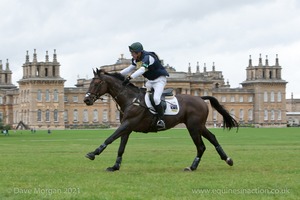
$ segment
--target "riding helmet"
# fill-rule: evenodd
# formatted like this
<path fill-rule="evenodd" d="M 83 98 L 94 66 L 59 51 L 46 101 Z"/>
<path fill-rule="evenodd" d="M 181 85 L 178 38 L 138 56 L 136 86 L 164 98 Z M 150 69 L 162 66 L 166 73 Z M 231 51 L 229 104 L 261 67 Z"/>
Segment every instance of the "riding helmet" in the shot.
<path fill-rule="evenodd" d="M 141 43 L 140 42 L 136 42 L 134 43 L 129 46 L 129 50 L 137 53 L 140 52 L 144 51 L 143 50 L 143 47 Z"/>

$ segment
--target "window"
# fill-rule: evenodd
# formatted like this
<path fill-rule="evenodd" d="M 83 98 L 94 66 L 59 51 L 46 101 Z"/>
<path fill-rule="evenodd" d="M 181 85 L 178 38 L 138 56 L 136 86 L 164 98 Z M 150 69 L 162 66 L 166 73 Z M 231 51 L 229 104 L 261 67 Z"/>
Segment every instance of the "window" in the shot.
<path fill-rule="evenodd" d="M 264 102 L 268 102 L 268 94 L 265 90 L 264 95 Z"/>
<path fill-rule="evenodd" d="M 24 89 L 22 92 L 22 96 L 21 99 L 22 97 L 22 102 L 26 102 L 26 91 Z"/>
<path fill-rule="evenodd" d="M 40 90 L 38 90 L 37 95 L 37 101 L 42 101 L 42 91 Z"/>
<path fill-rule="evenodd" d="M 274 102 L 275 100 L 275 96 L 274 98 L 275 94 L 274 96 L 274 91 L 271 91 L 271 95 L 270 99 L 271 97 L 271 102 Z"/>
<path fill-rule="evenodd" d="M 53 93 L 54 102 L 58 102 L 58 90 L 56 88 Z"/>
<path fill-rule="evenodd" d="M 3 98 L 4 97 L 0 96 L 0 104 L 3 104 Z"/>
<path fill-rule="evenodd" d="M 239 102 L 243 102 L 244 100 L 243 96 L 240 96 L 239 98 Z"/>
<path fill-rule="evenodd" d="M 93 120 L 94 122 L 98 122 L 98 112 L 96 108 L 93 112 Z"/>
<path fill-rule="evenodd" d="M 37 121 L 40 122 L 42 121 L 42 111 L 39 109 L 37 113 Z"/>
<path fill-rule="evenodd" d="M 25 94 L 24 96 L 24 90 L 21 90 L 20 92 L 21 102 L 24 102 L 24 98 Z"/>
<path fill-rule="evenodd" d="M 230 102 L 235 102 L 235 98 L 236 97 L 232 96 L 231 95 Z"/>
<path fill-rule="evenodd" d="M 64 121 L 67 122 L 68 120 L 68 110 L 65 110 L 64 113 Z"/>
<path fill-rule="evenodd" d="M 266 108 L 264 111 L 264 120 L 268 120 L 268 110 Z"/>
<path fill-rule="evenodd" d="M 27 90 L 26 101 L 26 102 L 30 102 L 30 92 L 31 91 Z"/>
<path fill-rule="evenodd" d="M 252 121 L 253 119 L 253 111 L 254 110 L 250 109 L 248 111 L 248 121 Z"/>
<path fill-rule="evenodd" d="M 240 121 L 243 121 L 244 119 L 244 110 L 242 109 L 240 109 L 239 115 Z"/>
<path fill-rule="evenodd" d="M 47 88 L 45 96 L 46 100 L 46 102 L 49 102 L 50 100 L 50 93 L 48 89 Z"/>
<path fill-rule="evenodd" d="M 108 122 L 108 114 L 107 110 L 104 110 L 102 115 L 103 121 L 104 122 Z"/>
<path fill-rule="evenodd" d="M 27 114 L 27 110 L 26 110 L 21 114 L 23 114 L 22 119 L 23 117 L 24 122 L 27 123 L 27 116 L 28 118 Z"/>
<path fill-rule="evenodd" d="M 73 120 L 74 122 L 78 122 L 78 112 L 76 108 L 73 112 Z"/>
<path fill-rule="evenodd" d="M 58 110 L 56 108 L 54 111 L 54 121 L 57 122 L 58 122 Z"/>
<path fill-rule="evenodd" d="M 1 123 L 3 120 L 3 114 L 4 113 L 0 112 L 0 119 Z"/>
<path fill-rule="evenodd" d="M 45 115 L 46 119 L 46 122 L 49 122 L 50 120 L 50 111 L 48 110 L 46 110 L 46 117 Z"/>
<path fill-rule="evenodd" d="M 216 121 L 217 121 L 217 111 L 215 109 L 213 112 L 213 120 Z"/>
<path fill-rule="evenodd" d="M 281 116 L 282 114 L 281 110 L 278 110 L 278 113 L 277 120 L 281 120 Z"/>
<path fill-rule="evenodd" d="M 248 102 L 253 102 L 253 96 L 249 96 L 248 98 Z"/>
<path fill-rule="evenodd" d="M 14 123 L 17 123 L 18 121 L 18 111 L 15 111 L 14 114 Z"/>
<path fill-rule="evenodd" d="M 271 120 L 275 120 L 275 113 L 273 109 L 271 111 Z"/>
<path fill-rule="evenodd" d="M 83 122 L 88 122 L 88 112 L 86 108 L 83 112 Z"/>
<path fill-rule="evenodd" d="M 232 109 L 230 110 L 230 114 L 234 119 L 235 117 L 235 113 L 234 109 Z"/>
<path fill-rule="evenodd" d="M 282 100 L 281 96 L 282 97 L 280 90 L 277 94 L 277 101 L 279 102 L 283 101 Z"/>
<path fill-rule="evenodd" d="M 64 96 L 64 102 L 68 102 L 68 96 Z"/>
<path fill-rule="evenodd" d="M 73 102 L 78 102 L 78 97 L 77 96 L 73 96 Z"/>
<path fill-rule="evenodd" d="M 226 96 L 222 96 L 221 101 L 222 102 L 226 102 Z"/>

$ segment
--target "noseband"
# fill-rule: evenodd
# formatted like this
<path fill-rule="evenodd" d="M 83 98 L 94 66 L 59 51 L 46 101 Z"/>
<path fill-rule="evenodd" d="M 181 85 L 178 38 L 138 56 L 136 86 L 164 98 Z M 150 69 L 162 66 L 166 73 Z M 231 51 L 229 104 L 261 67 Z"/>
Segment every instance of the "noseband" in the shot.
<path fill-rule="evenodd" d="M 90 98 L 93 100 L 94 103 L 97 99 L 101 99 L 101 100 L 103 99 L 99 97 L 101 96 L 98 91 L 100 91 L 100 89 L 101 85 L 106 81 L 101 80 L 98 76 L 97 78 L 92 78 L 95 79 L 99 79 L 100 81 L 100 83 L 96 85 L 96 87 L 92 90 L 97 92 L 92 92 L 88 91 L 85 96 L 85 98 L 89 97 Z M 117 95 L 112 97 L 114 98 L 112 99 L 117 100 L 119 96 L 120 95 L 124 92 L 124 88 L 127 86 L 123 86 L 123 89 L 117 94 L 115 94 Z"/>
<path fill-rule="evenodd" d="M 92 78 L 95 79 L 99 79 L 100 81 L 100 83 L 96 85 L 96 87 L 92 90 L 97 92 L 87 92 L 85 96 L 86 99 L 88 97 L 92 99 L 93 101 L 94 102 L 99 99 L 101 99 L 98 90 L 99 92 L 101 85 L 105 82 L 103 81 L 98 78 Z"/>

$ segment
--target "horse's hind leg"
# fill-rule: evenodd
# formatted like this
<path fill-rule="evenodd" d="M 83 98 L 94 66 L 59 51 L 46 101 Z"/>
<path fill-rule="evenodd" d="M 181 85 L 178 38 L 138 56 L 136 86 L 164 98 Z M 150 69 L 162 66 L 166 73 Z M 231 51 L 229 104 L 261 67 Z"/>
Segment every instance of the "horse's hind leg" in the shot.
<path fill-rule="evenodd" d="M 232 166 L 233 164 L 233 160 L 229 157 L 227 155 L 217 140 L 214 134 L 210 132 L 206 127 L 205 129 L 202 133 L 203 137 L 204 137 L 211 143 L 215 146 L 216 150 L 220 156 L 221 159 L 225 161 L 228 165 Z"/>
<path fill-rule="evenodd" d="M 198 128 L 192 127 L 194 128 L 188 128 L 188 130 L 193 141 L 197 149 L 197 155 L 193 162 L 191 166 L 184 169 L 186 171 L 192 171 L 196 170 L 200 162 L 202 156 L 206 148 L 201 137 L 199 128 Z"/>

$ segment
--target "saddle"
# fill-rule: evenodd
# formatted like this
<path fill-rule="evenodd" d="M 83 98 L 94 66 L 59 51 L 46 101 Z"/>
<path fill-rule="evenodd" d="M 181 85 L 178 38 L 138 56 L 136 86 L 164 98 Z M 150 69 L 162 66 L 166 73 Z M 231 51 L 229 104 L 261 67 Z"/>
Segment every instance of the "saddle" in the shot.
<path fill-rule="evenodd" d="M 176 115 L 179 113 L 180 107 L 177 98 L 172 94 L 173 89 L 165 89 L 161 97 L 161 102 L 164 109 L 164 115 Z M 152 114 L 156 114 L 155 105 L 153 97 L 153 91 L 149 91 L 151 92 L 146 92 L 144 97 L 144 101 L 146 105 L 146 106 Z M 139 106 L 141 105 L 139 100 L 136 98 L 134 98 L 133 101 L 133 105 Z"/>
<path fill-rule="evenodd" d="M 174 97 L 173 93 L 173 89 L 171 88 L 166 88 L 168 89 L 164 89 L 164 90 L 161 97 L 161 102 L 164 109 L 165 111 L 166 109 L 166 100 L 165 102 L 166 97 Z M 150 93 L 149 94 L 149 98 L 151 103 L 154 108 L 155 106 L 155 104 L 153 96 L 154 92 L 154 89 L 152 88 Z"/>

